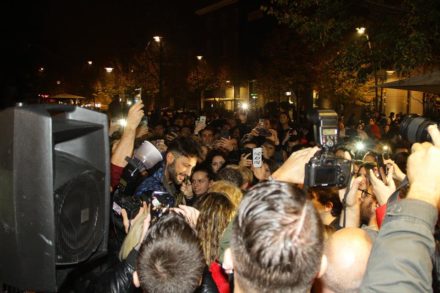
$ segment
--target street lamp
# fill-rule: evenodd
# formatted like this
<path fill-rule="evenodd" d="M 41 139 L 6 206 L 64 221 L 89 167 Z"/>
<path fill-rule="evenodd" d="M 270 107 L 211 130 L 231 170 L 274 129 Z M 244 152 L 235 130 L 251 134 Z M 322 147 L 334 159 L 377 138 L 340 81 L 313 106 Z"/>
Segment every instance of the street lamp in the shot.
<path fill-rule="evenodd" d="M 86 62 L 88 63 L 87 64 L 91 66 L 93 63 L 94 62 L 90 60 Z"/>
<path fill-rule="evenodd" d="M 203 94 L 204 92 L 201 85 L 200 77 L 200 73 L 199 66 L 200 66 L 199 62 L 198 63 L 196 66 L 196 71 L 197 87 L 200 93 L 199 94 L 199 100 L 200 98 L 199 104 L 200 110 L 203 110 L 204 106 L 204 99 Z M 202 55 L 197 55 L 196 57 L 198 61 L 200 61 L 204 58 L 203 57 Z"/>
<path fill-rule="evenodd" d="M 153 38 L 155 42 L 157 42 L 159 45 L 159 101 L 161 102 L 163 99 L 163 58 L 163 54 L 162 37 L 160 36 L 154 36 Z M 156 104 L 155 104 L 155 106 L 160 106 Z"/>
<path fill-rule="evenodd" d="M 112 73 L 113 69 L 113 67 L 105 67 L 106 72 L 108 73 Z"/>
<path fill-rule="evenodd" d="M 372 64 L 373 68 L 374 79 L 375 89 L 375 94 L 374 103 L 375 109 L 377 112 L 378 108 L 378 83 L 377 66 L 373 56 L 373 52 L 372 47 L 369 36 L 366 32 L 366 28 L 364 27 L 357 27 L 356 30 L 358 35 L 363 36 L 365 36 L 369 50 L 370 56 L 370 60 Z"/>

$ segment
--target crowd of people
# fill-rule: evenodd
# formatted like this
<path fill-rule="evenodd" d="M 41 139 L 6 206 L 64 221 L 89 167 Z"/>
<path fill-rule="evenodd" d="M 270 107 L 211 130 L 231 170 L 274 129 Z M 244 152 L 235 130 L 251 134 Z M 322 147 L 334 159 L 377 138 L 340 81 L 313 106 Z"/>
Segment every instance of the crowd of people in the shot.
<path fill-rule="evenodd" d="M 304 186 L 305 164 L 321 150 L 316 144 L 310 124 L 291 119 L 289 112 L 281 111 L 249 122 L 246 111 L 239 111 L 230 117 L 196 117 L 185 114 L 150 117 L 149 127 L 140 122 L 145 115 L 141 100 L 128 109 L 126 126 L 112 136 L 111 183 L 113 209 L 109 240 L 109 258 L 114 257 L 112 263 L 89 281 L 89 292 L 230 292 L 437 292 L 439 281 L 435 234 L 440 194 L 440 133 L 437 127 L 428 127 L 433 142 L 411 145 L 399 136 L 400 115 L 387 117 L 374 113 L 356 122 L 354 116 L 345 121 L 342 115 L 339 120 L 339 144 L 333 149 L 334 155 L 352 162 L 351 180 L 345 188 Z M 163 160 L 151 168 L 144 170 L 131 183 L 125 178 L 128 160 L 145 139 L 150 142 L 162 153 Z M 257 147 L 262 149 L 262 161 L 257 165 L 254 151 Z M 128 184 L 134 184 L 133 192 L 125 194 L 120 190 Z M 129 199 L 130 205 L 120 201 L 121 197 Z M 365 148 L 355 148 L 362 141 Z"/>

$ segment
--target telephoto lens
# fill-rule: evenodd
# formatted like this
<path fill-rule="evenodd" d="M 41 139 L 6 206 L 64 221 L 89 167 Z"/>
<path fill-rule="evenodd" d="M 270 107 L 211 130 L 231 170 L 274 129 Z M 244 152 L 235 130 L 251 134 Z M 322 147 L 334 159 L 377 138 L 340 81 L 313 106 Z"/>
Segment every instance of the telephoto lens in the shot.
<path fill-rule="evenodd" d="M 411 143 L 420 142 L 424 142 L 426 141 L 431 142 L 431 138 L 429 134 L 427 129 L 429 125 L 436 125 L 438 124 L 426 118 L 420 116 L 414 115 L 409 115 L 403 119 L 400 125 L 400 133 L 403 138 L 407 140 Z"/>

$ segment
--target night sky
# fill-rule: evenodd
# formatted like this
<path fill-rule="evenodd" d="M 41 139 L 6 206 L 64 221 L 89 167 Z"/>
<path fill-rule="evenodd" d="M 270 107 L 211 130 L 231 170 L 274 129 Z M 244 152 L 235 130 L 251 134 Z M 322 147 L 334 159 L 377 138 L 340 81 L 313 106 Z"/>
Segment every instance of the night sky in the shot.
<path fill-rule="evenodd" d="M 2 81 L 2 87 L 18 84 L 25 79 L 30 80 L 40 66 L 44 66 L 53 75 L 59 75 L 61 79 L 73 78 L 85 64 L 87 60 L 93 60 L 95 65 L 104 67 L 116 58 L 122 60 L 134 52 L 145 47 L 153 35 L 162 35 L 172 39 L 176 46 L 186 46 L 195 42 L 197 35 L 190 33 L 195 25 L 195 19 L 193 1 L 159 0 L 134 0 L 130 1 L 102 0 L 83 0 L 77 1 L 54 0 L 50 1 L 8 1 L 1 4 L 1 16 L 3 36 L 1 44 L 3 60 Z"/>

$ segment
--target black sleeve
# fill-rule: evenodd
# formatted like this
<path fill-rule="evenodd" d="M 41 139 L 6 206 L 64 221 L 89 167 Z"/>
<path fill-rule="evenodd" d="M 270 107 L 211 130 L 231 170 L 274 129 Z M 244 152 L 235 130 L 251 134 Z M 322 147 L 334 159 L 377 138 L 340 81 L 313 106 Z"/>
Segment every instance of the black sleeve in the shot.
<path fill-rule="evenodd" d="M 128 256 L 127 259 L 106 271 L 94 282 L 89 285 L 87 292 L 109 292 L 113 293 L 124 292 L 130 292 L 134 291 L 133 278 L 133 274 L 135 266 L 137 255 L 138 257 L 138 250 L 133 249 Z"/>

